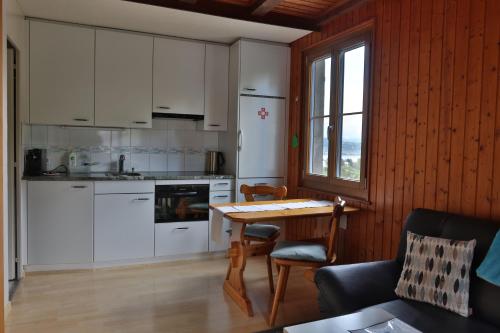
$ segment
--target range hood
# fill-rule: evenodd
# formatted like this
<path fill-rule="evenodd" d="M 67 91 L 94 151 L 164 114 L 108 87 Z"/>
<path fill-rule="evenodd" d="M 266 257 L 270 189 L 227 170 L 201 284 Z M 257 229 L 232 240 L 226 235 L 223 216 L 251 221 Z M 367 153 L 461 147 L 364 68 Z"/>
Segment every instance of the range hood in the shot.
<path fill-rule="evenodd" d="M 157 112 L 153 112 L 152 114 L 152 118 L 169 118 L 186 119 L 190 119 L 194 121 L 197 121 L 204 120 L 204 115 L 186 114 L 169 113 Z"/>

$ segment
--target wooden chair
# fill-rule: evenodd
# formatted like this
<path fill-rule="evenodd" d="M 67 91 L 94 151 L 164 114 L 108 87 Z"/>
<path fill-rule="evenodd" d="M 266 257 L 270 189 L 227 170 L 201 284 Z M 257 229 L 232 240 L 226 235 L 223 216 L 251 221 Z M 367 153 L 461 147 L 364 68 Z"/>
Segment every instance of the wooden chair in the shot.
<path fill-rule="evenodd" d="M 286 289 L 290 268 L 293 266 L 308 267 L 314 269 L 333 264 L 337 258 L 334 249 L 336 235 L 340 220 L 344 210 L 345 202 L 341 198 L 337 198 L 330 221 L 328 238 L 326 240 L 326 245 L 308 242 L 290 241 L 283 241 L 278 243 L 271 255 L 272 259 L 279 268 L 279 273 L 276 292 L 274 298 L 271 311 L 268 322 L 271 327 L 275 322 L 280 301 L 282 301 Z"/>
<path fill-rule="evenodd" d="M 270 293 L 274 294 L 274 287 L 271 258 L 270 254 L 276 244 L 276 241 L 280 235 L 280 229 L 278 226 L 259 223 L 245 226 L 244 236 L 242 240 L 247 250 L 248 256 L 256 256 L 265 255 L 266 257 L 269 283 Z M 248 202 L 256 201 L 259 196 L 272 196 L 276 200 L 282 200 L 286 197 L 287 191 L 286 186 L 275 187 L 258 185 L 256 186 L 250 186 L 243 184 L 240 188 L 240 192 L 245 195 L 245 200 Z M 229 276 L 231 268 L 230 264 L 226 275 Z"/>

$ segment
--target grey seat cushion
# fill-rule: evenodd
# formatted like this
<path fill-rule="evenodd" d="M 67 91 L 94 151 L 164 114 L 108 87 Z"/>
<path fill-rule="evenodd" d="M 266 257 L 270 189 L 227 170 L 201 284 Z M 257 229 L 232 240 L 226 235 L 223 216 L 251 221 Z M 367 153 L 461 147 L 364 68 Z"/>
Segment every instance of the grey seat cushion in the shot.
<path fill-rule="evenodd" d="M 276 233 L 280 231 L 279 227 L 274 225 L 258 224 L 251 224 L 253 225 L 248 225 L 246 226 L 244 235 L 248 237 L 258 238 L 261 239 L 266 240 L 273 237 Z"/>
<path fill-rule="evenodd" d="M 327 258 L 327 251 L 325 246 L 318 244 L 310 243 L 306 242 L 290 241 L 280 241 L 276 246 L 274 250 L 271 254 L 271 257 L 278 259 L 284 259 L 302 261 L 326 262 Z"/>

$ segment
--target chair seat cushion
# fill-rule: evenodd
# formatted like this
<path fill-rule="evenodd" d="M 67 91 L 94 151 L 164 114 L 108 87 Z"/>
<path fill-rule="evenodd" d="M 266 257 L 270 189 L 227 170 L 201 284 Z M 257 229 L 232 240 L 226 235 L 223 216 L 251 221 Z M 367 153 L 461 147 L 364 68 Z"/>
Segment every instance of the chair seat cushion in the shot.
<path fill-rule="evenodd" d="M 276 233 L 280 231 L 279 227 L 274 225 L 258 224 L 251 224 L 253 225 L 248 225 L 246 226 L 244 236 L 262 239 L 264 240 L 272 238 Z"/>
<path fill-rule="evenodd" d="M 301 261 L 326 262 L 327 258 L 327 252 L 326 247 L 320 244 L 311 243 L 307 242 L 289 241 L 280 241 L 276 246 L 274 250 L 271 254 L 271 257 L 278 259 L 283 259 Z"/>

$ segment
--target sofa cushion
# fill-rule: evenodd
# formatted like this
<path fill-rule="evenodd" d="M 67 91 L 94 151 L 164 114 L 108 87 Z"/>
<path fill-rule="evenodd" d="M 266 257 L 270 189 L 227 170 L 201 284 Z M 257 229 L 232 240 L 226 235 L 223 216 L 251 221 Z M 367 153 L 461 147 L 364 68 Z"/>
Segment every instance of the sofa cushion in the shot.
<path fill-rule="evenodd" d="M 426 303 L 400 299 L 369 307 L 372 308 L 380 308 L 390 313 L 401 320 L 421 331 L 427 333 L 440 333 L 444 332 L 465 333 L 474 333 L 478 332 L 485 333 L 500 333 L 499 329 L 489 324 L 474 316 L 466 318 L 451 312 Z"/>
<path fill-rule="evenodd" d="M 472 262 L 476 241 L 458 241 L 441 238 L 418 235 L 407 231 L 407 248 L 404 266 L 395 292 L 398 296 L 429 303 L 452 311 L 466 317 L 470 315 L 469 304 L 470 267 Z"/>
<path fill-rule="evenodd" d="M 302 261 L 326 262 L 327 258 L 326 248 L 322 245 L 308 242 L 288 241 L 280 241 L 276 246 L 274 250 L 271 254 L 271 257 L 279 259 L 284 259 Z"/>
<path fill-rule="evenodd" d="M 459 240 L 469 240 L 476 239 L 476 245 L 474 253 L 474 257 L 471 268 L 471 272 L 470 295 L 469 304 L 477 317 L 484 319 L 500 328 L 500 311 L 498 311 L 498 299 L 500 299 L 500 288 L 481 279 L 476 276 L 475 271 L 481 262 L 483 261 L 496 233 L 499 229 L 500 222 L 442 212 L 426 209 L 415 209 L 408 217 L 402 234 L 406 236 L 406 231 L 410 231 L 422 235 Z M 402 265 L 404 261 L 404 257 L 406 250 L 406 237 L 401 237 L 397 260 Z"/>

